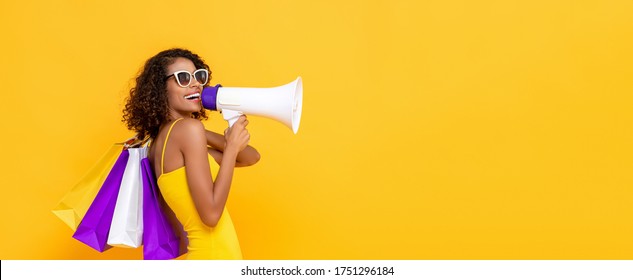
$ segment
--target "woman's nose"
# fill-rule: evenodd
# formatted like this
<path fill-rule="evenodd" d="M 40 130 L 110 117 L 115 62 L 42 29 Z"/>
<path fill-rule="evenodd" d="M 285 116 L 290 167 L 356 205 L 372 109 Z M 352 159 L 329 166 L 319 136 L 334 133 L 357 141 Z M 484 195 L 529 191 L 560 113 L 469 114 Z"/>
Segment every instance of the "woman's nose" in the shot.
<path fill-rule="evenodd" d="M 194 78 L 190 85 L 190 87 L 200 87 L 202 86 L 199 81 L 196 81 L 198 80 Z"/>

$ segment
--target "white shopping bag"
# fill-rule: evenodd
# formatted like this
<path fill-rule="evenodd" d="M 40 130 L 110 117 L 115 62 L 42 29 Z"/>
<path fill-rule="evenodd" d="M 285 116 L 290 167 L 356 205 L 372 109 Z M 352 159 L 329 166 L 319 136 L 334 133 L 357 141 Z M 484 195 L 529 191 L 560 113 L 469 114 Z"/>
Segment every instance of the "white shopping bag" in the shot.
<path fill-rule="evenodd" d="M 143 185 L 141 171 L 141 160 L 147 156 L 147 144 L 142 147 L 136 148 L 129 148 L 129 158 L 123 176 L 114 211 L 107 242 L 108 245 L 119 247 L 133 248 L 137 248 L 142 245 L 143 229 L 143 207 L 142 203 L 143 199 Z"/>

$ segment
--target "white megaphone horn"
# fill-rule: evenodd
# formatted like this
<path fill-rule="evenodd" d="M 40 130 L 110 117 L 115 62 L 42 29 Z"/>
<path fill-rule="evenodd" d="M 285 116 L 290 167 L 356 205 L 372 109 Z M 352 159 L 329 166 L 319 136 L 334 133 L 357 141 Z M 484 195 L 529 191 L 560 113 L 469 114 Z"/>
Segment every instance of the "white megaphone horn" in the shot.
<path fill-rule="evenodd" d="M 276 120 L 291 128 L 296 135 L 299 127 L 301 115 L 303 90 L 301 76 L 295 80 L 285 85 L 269 88 L 224 87 L 219 84 L 213 87 L 208 87 L 204 88 L 201 94 L 202 103 L 203 107 L 207 109 L 221 112 L 224 119 L 228 121 L 230 128 L 234 124 L 241 115 L 245 114 L 262 116 Z"/>

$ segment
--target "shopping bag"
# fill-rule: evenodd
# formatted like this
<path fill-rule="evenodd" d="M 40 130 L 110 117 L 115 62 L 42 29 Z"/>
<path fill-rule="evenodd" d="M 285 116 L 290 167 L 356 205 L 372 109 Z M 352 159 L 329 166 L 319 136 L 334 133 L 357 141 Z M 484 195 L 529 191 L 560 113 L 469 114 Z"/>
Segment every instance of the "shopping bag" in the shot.
<path fill-rule="evenodd" d="M 146 158 L 141 161 L 143 180 L 143 224 L 144 228 L 143 235 L 143 251 L 144 259 L 149 260 L 163 260 L 176 258 L 187 251 L 181 247 L 181 241 L 175 229 L 178 225 L 172 225 L 169 220 L 167 213 L 171 210 L 167 207 L 158 189 L 154 175 L 148 159 Z"/>
<path fill-rule="evenodd" d="M 129 156 L 128 150 L 123 150 L 115 163 L 96 196 L 76 230 L 72 237 L 101 252 L 111 247 L 106 244 L 117 198 L 125 169 Z"/>
<path fill-rule="evenodd" d="M 107 244 L 111 246 L 131 248 L 137 248 L 142 245 L 143 229 L 143 191 L 141 172 L 141 160 L 147 156 L 147 146 L 137 148 L 128 148 L 129 156 L 122 179 L 116 202 L 108 236 Z"/>
<path fill-rule="evenodd" d="M 115 162 L 123 149 L 124 143 L 117 143 L 112 146 L 86 174 L 62 199 L 52 211 L 56 215 L 74 231 L 76 230 L 78 225 L 83 218 L 106 178 Z"/>

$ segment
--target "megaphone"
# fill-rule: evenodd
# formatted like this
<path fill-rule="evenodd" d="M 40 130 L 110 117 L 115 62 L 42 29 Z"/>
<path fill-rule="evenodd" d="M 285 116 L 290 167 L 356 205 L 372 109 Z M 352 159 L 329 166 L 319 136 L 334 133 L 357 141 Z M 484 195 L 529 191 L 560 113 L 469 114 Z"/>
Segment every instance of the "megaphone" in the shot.
<path fill-rule="evenodd" d="M 201 94 L 202 105 L 205 109 L 217 111 L 221 112 L 225 120 L 228 121 L 230 128 L 241 115 L 245 114 L 262 116 L 276 120 L 291 128 L 296 135 L 298 130 L 301 116 L 303 91 L 301 76 L 295 80 L 287 84 L 281 86 L 269 88 L 224 87 L 219 84 L 213 87 L 208 87 L 204 88 Z"/>

